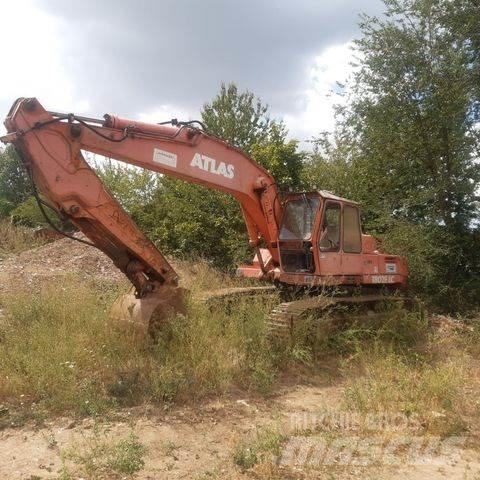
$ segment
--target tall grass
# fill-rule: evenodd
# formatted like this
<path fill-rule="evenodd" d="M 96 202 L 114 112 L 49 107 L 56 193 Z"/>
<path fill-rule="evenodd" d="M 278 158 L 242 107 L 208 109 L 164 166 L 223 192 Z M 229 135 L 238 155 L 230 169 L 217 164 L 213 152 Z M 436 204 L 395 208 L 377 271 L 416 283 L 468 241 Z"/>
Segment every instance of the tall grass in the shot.
<path fill-rule="evenodd" d="M 3 220 L 0 223 L 0 259 L 8 254 L 17 253 L 40 245 L 46 242 L 34 236 L 33 230 L 19 226 L 12 225 L 10 222 Z"/>
<path fill-rule="evenodd" d="M 446 435 L 459 434 L 465 430 L 466 424 L 462 418 L 468 411 L 465 399 L 465 388 L 469 383 L 471 370 L 467 359 L 455 358 L 432 364 L 425 362 L 409 362 L 402 356 L 392 352 L 380 351 L 370 351 L 357 358 L 356 375 L 348 375 L 344 396 L 346 408 L 365 413 L 399 412 L 408 417 L 412 417 L 430 433 Z"/>
<path fill-rule="evenodd" d="M 274 297 L 240 299 L 233 304 L 217 305 L 212 309 L 192 299 L 185 316 L 177 316 L 164 326 L 155 344 L 132 334 L 109 318 L 109 307 L 122 289 L 116 284 L 98 280 L 87 281 L 74 276 L 50 279 L 39 291 L 4 294 L 0 299 L 4 317 L 0 325 L 0 404 L 9 408 L 28 407 L 31 411 L 66 412 L 94 415 L 120 405 L 133 405 L 148 402 L 194 402 L 211 395 L 222 395 L 239 388 L 261 394 L 270 393 L 281 370 L 287 369 L 290 374 L 324 373 L 328 365 L 328 379 L 343 388 L 344 408 L 361 412 L 384 411 L 400 411 L 408 415 L 419 415 L 429 430 L 450 433 L 462 428 L 465 412 L 480 418 L 478 404 L 465 402 L 466 387 L 480 392 L 479 382 L 472 366 L 479 354 L 471 338 L 478 338 L 476 327 L 470 336 L 450 342 L 448 353 L 438 353 L 438 342 L 424 316 L 397 309 L 387 311 L 381 320 L 343 321 L 333 329 L 320 329 L 317 335 L 313 326 L 318 319 L 313 315 L 305 321 L 308 326 L 292 339 L 274 346 L 267 340 L 265 318 L 278 300 Z M 185 265 L 181 268 L 195 268 L 199 281 L 190 280 L 194 289 L 228 285 L 228 279 L 211 271 L 206 265 L 194 266 Z"/>
<path fill-rule="evenodd" d="M 262 300 L 239 301 L 233 311 L 217 309 L 212 312 L 202 305 L 191 303 L 187 315 L 174 318 L 162 332 L 156 344 L 134 336 L 108 318 L 108 309 L 118 292 L 118 287 L 104 282 L 87 283 L 73 276 L 51 282 L 39 291 L 6 295 L 1 300 L 7 322 L 0 329 L 0 402 L 17 404 L 26 403 L 57 412 L 68 410 L 81 413 L 95 413 L 119 404 L 131 404 L 149 401 L 195 400 L 212 393 L 220 394 L 236 387 L 268 392 L 274 375 L 264 332 L 264 318 L 270 307 Z"/>

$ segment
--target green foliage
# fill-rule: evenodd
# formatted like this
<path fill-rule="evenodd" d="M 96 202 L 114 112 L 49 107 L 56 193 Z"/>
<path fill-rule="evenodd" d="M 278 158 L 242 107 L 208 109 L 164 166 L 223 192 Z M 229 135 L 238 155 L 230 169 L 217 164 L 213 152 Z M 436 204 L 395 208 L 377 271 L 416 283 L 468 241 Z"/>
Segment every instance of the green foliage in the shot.
<path fill-rule="evenodd" d="M 145 447 L 140 442 L 138 438 L 135 434 L 131 433 L 127 437 L 119 441 L 114 447 L 108 463 L 113 471 L 123 474 L 132 475 L 142 469 L 145 463 L 143 457 L 146 451 Z"/>
<path fill-rule="evenodd" d="M 302 174 L 306 155 L 302 152 L 298 152 L 298 142 L 294 140 L 286 141 L 286 132 L 282 125 L 275 124 L 271 126 L 269 135 L 266 140 L 261 140 L 252 145 L 252 157 L 261 165 L 266 168 L 276 181 L 279 189 L 282 191 L 292 190 L 297 191 L 303 187 Z"/>
<path fill-rule="evenodd" d="M 461 34 L 453 30 L 448 15 L 447 2 L 433 2 L 429 0 L 402 1 L 390 0 L 386 2 L 389 15 L 384 21 L 366 17 L 361 25 L 364 35 L 357 43 L 357 49 L 363 60 L 355 81 L 354 98 L 346 115 L 346 125 L 355 133 L 360 153 L 358 161 L 375 170 L 385 183 L 376 187 L 376 174 L 367 178 L 372 189 L 382 189 L 376 204 L 414 221 L 441 223 L 450 228 L 467 228 L 475 213 L 472 204 L 480 176 L 480 170 L 475 161 L 479 145 L 475 133 L 475 127 L 478 121 L 475 112 L 477 101 L 476 75 L 472 70 L 469 46 L 460 41 Z"/>
<path fill-rule="evenodd" d="M 143 208 L 137 208 L 132 211 L 133 217 L 149 237 L 164 251 L 182 258 L 204 258 L 214 263 L 217 267 L 230 268 L 238 262 L 248 258 L 248 245 L 244 225 L 237 202 L 229 196 L 191 184 L 166 177 L 164 177 L 155 192 L 152 201 Z"/>
<path fill-rule="evenodd" d="M 107 159 L 101 162 L 93 161 L 93 167 L 107 188 L 114 193 L 115 197 L 126 210 L 130 213 L 134 213 L 153 200 L 154 194 L 158 185 L 158 175 L 150 171 L 123 164 L 111 159 Z"/>
<path fill-rule="evenodd" d="M 480 236 L 466 232 L 452 232 L 439 225 L 419 225 L 404 221 L 395 221 L 389 226 L 388 233 L 384 235 L 383 246 L 386 251 L 407 257 L 409 268 L 409 286 L 413 294 L 420 294 L 431 308 L 438 308 L 448 311 L 461 313 L 478 306 L 478 293 L 480 289 L 480 278 L 479 274 L 480 260 Z"/>
<path fill-rule="evenodd" d="M 303 175 L 307 182 L 359 201 L 363 209 L 363 223 L 366 230 L 381 237 L 389 251 L 405 254 L 411 266 L 411 285 L 421 293 L 434 296 L 433 300 L 453 309 L 476 298 L 480 292 L 478 242 L 478 205 L 476 201 L 480 182 L 480 165 L 477 160 L 480 149 L 478 68 L 480 59 L 478 39 L 474 39 L 472 22 L 479 17 L 470 0 L 441 1 L 421 0 L 385 0 L 387 11 L 384 17 L 363 17 L 361 24 L 362 36 L 356 43 L 358 63 L 345 106 L 338 109 L 337 128 L 333 138 L 325 135 L 316 139 L 316 148 Z"/>
<path fill-rule="evenodd" d="M 28 227 L 47 226 L 48 222 L 45 219 L 32 195 L 32 186 L 26 170 L 15 151 L 12 147 L 7 147 L 4 151 L 0 151 L 0 218 L 9 218 L 13 223 Z M 61 223 L 53 212 L 47 208 L 46 212 L 51 221 L 58 226 Z"/>
<path fill-rule="evenodd" d="M 258 142 L 267 139 L 272 123 L 268 115 L 268 106 L 263 104 L 260 99 L 255 97 L 253 93 L 248 91 L 239 93 L 237 86 L 233 83 L 226 85 L 222 83 L 218 94 L 211 102 L 205 104 L 201 113 L 203 122 L 207 128 L 208 132 L 219 137 L 249 153 L 253 145 Z"/>
<path fill-rule="evenodd" d="M 31 194 L 31 186 L 30 181 L 25 170 L 13 148 L 9 147 L 2 151 L 0 149 L 0 218 L 8 217 L 13 210 L 27 199 Z"/>
<path fill-rule="evenodd" d="M 48 223 L 38 206 L 36 199 L 32 196 L 31 196 L 15 207 L 10 213 L 11 220 L 14 224 L 32 228 L 41 226 L 45 227 L 49 226 L 49 221 Z M 59 228 L 62 223 L 58 216 L 47 207 L 44 208 L 45 212 L 51 222 Z"/>

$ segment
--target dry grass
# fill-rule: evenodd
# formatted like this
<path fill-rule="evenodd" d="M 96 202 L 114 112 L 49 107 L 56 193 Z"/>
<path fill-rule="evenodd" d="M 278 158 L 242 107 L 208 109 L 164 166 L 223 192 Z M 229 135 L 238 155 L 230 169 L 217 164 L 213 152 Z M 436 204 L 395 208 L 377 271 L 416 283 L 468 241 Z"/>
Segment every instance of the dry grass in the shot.
<path fill-rule="evenodd" d="M 480 419 L 480 405 L 474 401 L 480 391 L 477 369 L 479 350 L 480 327 L 475 323 L 470 330 L 439 339 L 424 317 L 399 310 L 391 310 L 380 323 L 367 320 L 331 331 L 324 337 L 312 335 L 296 338 L 295 342 L 273 348 L 266 338 L 265 319 L 276 298 L 242 299 L 233 306 L 217 307 L 211 311 L 203 305 L 192 302 L 185 317 L 177 315 L 162 332 L 156 344 L 131 335 L 108 318 L 108 309 L 121 288 L 117 284 L 102 280 L 87 280 L 68 275 L 60 278 L 53 278 L 38 291 L 9 294 L 0 297 L 0 306 L 5 316 L 0 327 L 0 404 L 14 412 L 21 410 L 23 415 L 40 417 L 52 412 L 94 415 L 119 406 L 155 402 L 197 401 L 209 395 L 223 395 L 235 389 L 270 394 L 280 371 L 288 369 L 290 382 L 299 371 L 303 379 L 311 373 L 323 375 L 328 364 L 327 381 L 344 385 L 344 406 L 347 410 L 364 413 L 390 411 L 418 417 L 427 432 L 448 435 L 460 432 Z M 190 283 L 189 287 L 197 291 L 235 285 L 237 281 L 219 273 L 201 262 L 196 264 L 181 263 L 179 268 Z M 6 425 L 12 419 L 8 415 L 0 418 Z"/>
<path fill-rule="evenodd" d="M 174 260 L 173 263 L 175 269 L 179 274 L 181 285 L 190 291 L 194 296 L 198 293 L 212 290 L 249 285 L 251 282 L 247 279 L 239 277 L 233 277 L 227 274 L 214 269 L 209 263 L 203 260 L 191 261 L 186 261 Z"/>
<path fill-rule="evenodd" d="M 259 429 L 247 438 L 238 440 L 235 444 L 233 456 L 234 463 L 239 467 L 241 471 L 245 471 L 251 469 L 259 464 L 270 464 L 274 459 L 280 455 L 282 444 L 286 441 L 286 436 L 280 433 L 278 427 L 268 427 Z"/>
<path fill-rule="evenodd" d="M 45 241 L 35 237 L 33 230 L 31 229 L 13 225 L 7 221 L 0 221 L 0 258 L 4 257 L 9 254 L 20 252 L 43 244 Z"/>
<path fill-rule="evenodd" d="M 426 433 L 444 436 L 463 434 L 470 430 L 475 430 L 480 420 L 480 405 L 476 400 L 480 391 L 480 380 L 478 376 L 478 352 L 472 347 L 476 334 L 474 330 L 452 331 L 439 333 L 436 327 L 411 317 L 406 331 L 403 321 L 392 322 L 391 327 L 395 326 L 385 338 L 385 331 L 356 348 L 355 352 L 343 360 L 343 374 L 346 381 L 344 393 L 345 408 L 366 414 L 384 412 L 400 413 L 413 418 L 423 429 Z M 405 333 L 412 333 L 416 332 L 407 344 L 403 341 Z"/>
<path fill-rule="evenodd" d="M 0 402 L 11 405 L 29 405 L 33 410 L 68 411 L 84 414 L 95 414 L 117 405 L 155 401 L 166 402 L 198 399 L 213 393 L 220 394 L 237 387 L 267 392 L 272 384 L 274 373 L 264 334 L 264 318 L 270 307 L 263 301 L 239 301 L 234 311 L 209 311 L 204 305 L 190 304 L 187 317 L 175 317 L 162 333 L 157 344 L 146 342 L 144 338 L 131 335 L 108 318 L 108 310 L 119 288 L 104 281 L 88 282 L 73 276 L 53 280 L 39 291 L 4 295 L 0 300 L 6 319 L 0 331 Z"/>
<path fill-rule="evenodd" d="M 146 449 L 132 430 L 129 435 L 115 442 L 107 431 L 96 423 L 92 432 L 84 435 L 83 441 L 66 451 L 61 453 L 63 461 L 63 466 L 61 470 L 59 480 L 72 480 L 76 478 L 82 478 L 90 480 L 124 479 L 131 478 L 145 466 L 144 457 Z"/>
<path fill-rule="evenodd" d="M 350 372 L 344 395 L 346 408 L 364 413 L 398 412 L 414 419 L 430 434 L 455 435 L 466 432 L 467 424 L 461 417 L 466 411 L 464 388 L 469 382 L 471 366 L 466 358 L 449 359 L 435 364 L 420 362 L 411 363 L 401 356 L 392 352 L 369 351 L 359 358 L 354 370 L 361 375 L 354 375 Z"/>

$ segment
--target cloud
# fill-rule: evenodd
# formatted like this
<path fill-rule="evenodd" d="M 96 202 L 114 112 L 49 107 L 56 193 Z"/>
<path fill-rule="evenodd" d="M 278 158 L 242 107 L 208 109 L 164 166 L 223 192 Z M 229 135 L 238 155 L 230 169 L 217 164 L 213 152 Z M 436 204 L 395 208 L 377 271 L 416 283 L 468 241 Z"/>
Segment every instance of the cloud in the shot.
<path fill-rule="evenodd" d="M 290 131 L 293 136 L 304 141 L 314 134 L 324 131 L 332 131 L 335 123 L 334 112 L 334 107 L 343 103 L 344 86 L 353 72 L 352 65 L 352 42 L 345 43 L 328 47 L 320 54 L 314 58 L 308 75 L 307 88 L 301 93 L 297 102 L 299 106 L 295 114 L 285 113 L 284 120 L 290 127 Z"/>
<path fill-rule="evenodd" d="M 312 72 L 318 58 L 333 45 L 344 45 L 358 33 L 357 20 L 360 12 L 379 13 L 382 3 L 378 0 L 338 0 L 334 3 L 315 0 L 297 0 L 293 2 L 274 0 L 203 0 L 139 0 L 132 2 L 125 0 L 83 0 L 79 2 L 67 2 L 63 0 L 23 0 L 3 5 L 2 22 L 8 28 L 0 33 L 1 45 L 12 45 L 7 54 L 8 74 L 0 78 L 0 116 L 17 96 L 36 95 L 48 108 L 100 115 L 107 112 L 132 117 L 160 114 L 197 116 L 203 104 L 216 94 L 222 81 L 234 81 L 243 89 L 250 89 L 269 104 L 273 113 L 286 119 L 293 132 L 305 135 L 315 133 L 318 129 L 314 123 L 322 117 L 313 111 L 321 106 L 312 92 L 319 90 Z M 297 129 L 300 119 L 309 119 L 310 128 Z M 336 70 L 333 64 L 328 71 Z"/>
<path fill-rule="evenodd" d="M 2 47 L 2 73 L 0 77 L 0 104 L 2 108 L 0 115 L 4 115 L 17 96 L 40 96 L 52 110 L 68 104 L 78 111 L 87 111 L 91 106 L 86 97 L 75 91 L 74 84 L 69 77 L 58 47 L 59 39 L 59 23 L 57 19 L 45 12 L 28 1 L 20 0 L 2 6 L 2 13 L 0 33 L 0 43 Z"/>

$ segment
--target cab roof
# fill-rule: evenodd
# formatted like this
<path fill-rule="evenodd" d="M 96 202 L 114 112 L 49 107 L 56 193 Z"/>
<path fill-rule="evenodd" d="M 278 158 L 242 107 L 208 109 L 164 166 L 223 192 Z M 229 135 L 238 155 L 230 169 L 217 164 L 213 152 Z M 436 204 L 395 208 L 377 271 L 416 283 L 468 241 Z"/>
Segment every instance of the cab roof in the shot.
<path fill-rule="evenodd" d="M 352 200 L 337 196 L 330 192 L 325 190 L 318 190 L 317 193 L 321 196 L 327 199 L 341 201 L 354 204 L 358 204 L 358 202 L 352 201 Z"/>
<path fill-rule="evenodd" d="M 359 203 L 336 195 L 328 191 L 324 190 L 314 190 L 316 191 L 304 192 L 297 192 L 293 193 L 293 192 L 288 194 L 287 197 L 295 197 L 295 196 L 304 194 L 308 196 L 309 195 L 318 195 L 326 199 L 339 201 L 357 205 Z"/>

